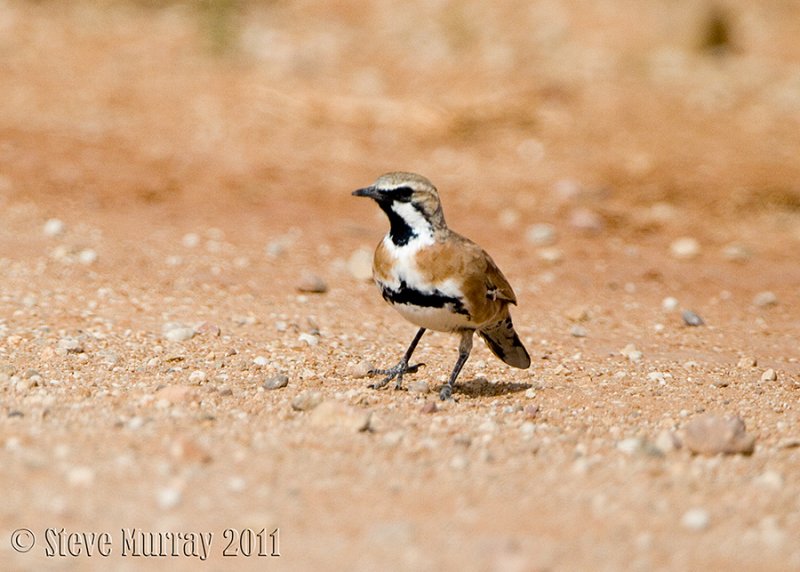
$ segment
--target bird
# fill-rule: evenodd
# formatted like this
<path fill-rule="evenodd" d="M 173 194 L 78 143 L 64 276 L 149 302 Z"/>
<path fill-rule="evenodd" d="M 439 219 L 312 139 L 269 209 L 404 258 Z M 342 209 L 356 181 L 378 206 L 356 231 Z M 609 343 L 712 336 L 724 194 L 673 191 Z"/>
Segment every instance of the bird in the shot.
<path fill-rule="evenodd" d="M 475 332 L 481 337 L 493 354 L 508 365 L 522 369 L 530 367 L 530 357 L 514 328 L 508 306 L 517 304 L 517 298 L 510 284 L 491 257 L 476 243 L 452 230 L 447 226 L 437 188 L 424 176 L 408 172 L 391 172 L 382 175 L 370 186 L 353 191 L 352 195 L 373 199 L 389 219 L 390 229 L 378 244 L 374 254 L 372 276 L 384 299 L 407 320 L 419 328 L 399 363 L 387 369 L 370 369 L 369 376 L 383 375 L 383 379 L 371 384 L 371 388 L 380 389 L 394 379 L 396 389 L 401 389 L 404 375 L 416 372 L 423 364 L 410 365 L 411 357 L 421 338 L 427 330 L 459 334 L 458 358 L 447 381 L 440 389 L 439 396 L 442 401 L 451 399 L 454 385 L 471 352 Z"/>

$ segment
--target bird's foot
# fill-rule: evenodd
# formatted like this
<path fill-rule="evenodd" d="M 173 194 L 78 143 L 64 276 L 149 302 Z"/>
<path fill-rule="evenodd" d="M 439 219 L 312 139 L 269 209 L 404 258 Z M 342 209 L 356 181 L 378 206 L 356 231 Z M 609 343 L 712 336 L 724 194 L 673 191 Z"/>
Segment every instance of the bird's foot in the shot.
<path fill-rule="evenodd" d="M 441 389 L 439 395 L 441 401 L 445 401 L 451 398 L 453 389 L 451 385 L 445 384 Z"/>
<path fill-rule="evenodd" d="M 381 380 L 367 386 L 373 389 L 379 389 L 385 386 L 393 379 L 395 379 L 394 389 L 401 389 L 403 376 L 407 373 L 414 373 L 425 364 L 421 363 L 410 365 L 406 361 L 402 361 L 393 367 L 388 369 L 373 369 L 368 372 L 368 375 L 382 375 L 386 376 Z"/>

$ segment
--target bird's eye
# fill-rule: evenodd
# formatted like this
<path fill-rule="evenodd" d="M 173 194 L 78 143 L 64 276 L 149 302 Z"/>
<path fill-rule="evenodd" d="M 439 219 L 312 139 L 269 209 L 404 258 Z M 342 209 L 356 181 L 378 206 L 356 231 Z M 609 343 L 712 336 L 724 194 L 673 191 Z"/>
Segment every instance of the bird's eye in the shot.
<path fill-rule="evenodd" d="M 411 187 L 397 187 L 392 193 L 392 198 L 397 201 L 404 202 L 409 202 L 412 197 L 414 192 Z"/>

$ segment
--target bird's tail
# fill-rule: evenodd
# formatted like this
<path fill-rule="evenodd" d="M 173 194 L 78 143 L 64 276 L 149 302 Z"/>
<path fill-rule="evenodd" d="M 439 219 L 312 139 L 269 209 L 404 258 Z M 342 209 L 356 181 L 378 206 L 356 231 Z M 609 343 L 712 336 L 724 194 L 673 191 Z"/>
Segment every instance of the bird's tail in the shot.
<path fill-rule="evenodd" d="M 482 337 L 490 349 L 497 357 L 507 364 L 518 368 L 525 369 L 529 367 L 531 362 L 530 356 L 515 331 L 510 315 L 506 314 L 506 316 L 497 322 L 491 325 L 478 330 L 479 335 Z"/>

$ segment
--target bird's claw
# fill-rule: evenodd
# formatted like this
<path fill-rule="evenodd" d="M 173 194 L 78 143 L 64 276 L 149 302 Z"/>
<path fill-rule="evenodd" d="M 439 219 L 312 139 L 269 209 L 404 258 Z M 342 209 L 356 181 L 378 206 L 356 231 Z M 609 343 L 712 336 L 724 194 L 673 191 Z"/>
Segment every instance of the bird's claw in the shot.
<path fill-rule="evenodd" d="M 367 387 L 374 389 L 380 389 L 389 383 L 392 379 L 396 379 L 394 387 L 397 391 L 402 388 L 402 380 L 405 373 L 416 373 L 420 367 L 425 366 L 424 362 L 411 365 L 401 362 L 394 367 L 387 369 L 373 369 L 368 372 L 368 375 L 386 375 L 383 379 L 377 382 L 372 383 Z"/>
<path fill-rule="evenodd" d="M 445 401 L 451 398 L 452 396 L 452 388 L 448 383 L 441 388 L 439 395 L 441 401 Z"/>

